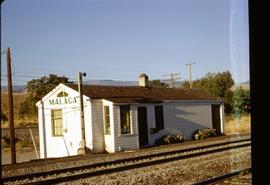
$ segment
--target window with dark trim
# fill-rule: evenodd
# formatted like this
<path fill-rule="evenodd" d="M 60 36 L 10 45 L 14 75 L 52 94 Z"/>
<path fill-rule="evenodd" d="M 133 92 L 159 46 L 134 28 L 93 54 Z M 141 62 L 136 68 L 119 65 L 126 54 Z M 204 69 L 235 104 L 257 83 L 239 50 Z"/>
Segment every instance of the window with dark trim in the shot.
<path fill-rule="evenodd" d="M 121 134 L 127 134 L 131 133 L 131 129 L 130 116 L 130 106 L 120 106 L 120 113 L 121 129 Z"/>
<path fill-rule="evenodd" d="M 164 129 L 164 121 L 163 110 L 163 106 L 161 105 L 157 106 L 155 106 L 155 114 L 156 128 L 157 130 L 161 130 Z"/>
<path fill-rule="evenodd" d="M 104 131 L 106 135 L 110 135 L 111 134 L 110 125 L 110 115 L 109 106 L 104 106 L 104 116 L 105 120 L 104 118 L 105 124 L 105 130 Z"/>
<path fill-rule="evenodd" d="M 51 114 L 52 128 L 52 135 L 55 136 L 63 136 L 63 126 L 62 111 L 63 110 L 60 109 L 56 110 L 51 110 Z"/>

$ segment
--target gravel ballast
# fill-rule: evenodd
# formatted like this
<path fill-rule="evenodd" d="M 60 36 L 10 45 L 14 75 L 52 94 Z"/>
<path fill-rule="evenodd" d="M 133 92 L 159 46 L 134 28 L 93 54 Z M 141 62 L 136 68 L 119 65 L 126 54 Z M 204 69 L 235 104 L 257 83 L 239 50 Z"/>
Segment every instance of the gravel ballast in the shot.
<path fill-rule="evenodd" d="M 232 141 L 236 140 L 241 138 L 238 136 L 234 137 L 224 136 L 220 136 L 222 137 L 211 138 L 203 140 L 197 141 L 191 141 L 178 144 L 167 145 L 136 150 L 128 152 L 121 152 L 110 154 L 89 154 L 85 156 L 75 156 L 56 159 L 41 160 L 37 161 L 24 163 L 13 165 L 2 165 L 2 175 L 3 177 L 7 176 L 20 175 L 51 170 L 57 169 L 61 169 L 65 168 L 92 164 L 101 162 L 110 161 L 132 157 L 141 156 L 145 155 L 171 151 L 179 149 L 186 149 L 186 148 L 202 146 L 223 142 Z M 250 139 L 250 135 L 246 135 L 240 139 Z"/>
<path fill-rule="evenodd" d="M 63 184 L 150 184 L 189 184 L 209 178 L 225 174 L 231 171 L 249 168 L 251 165 L 250 146 L 234 149 L 227 151 L 204 155 L 199 157 L 195 157 L 161 164 L 156 164 L 152 166 L 134 169 L 106 175 L 102 175 L 84 179 L 81 179 L 74 182 L 62 183 Z M 220 138 L 215 138 L 192 142 L 148 148 L 129 152 L 121 152 L 113 154 L 91 154 L 87 156 L 78 156 L 67 158 L 39 161 L 11 166 L 11 165 L 2 166 L 2 177 L 13 176 L 23 174 L 27 174 L 78 166 L 97 163 L 98 162 L 112 161 L 114 160 L 164 152 L 182 149 L 193 147 L 226 142 L 240 139 L 240 138 L 218 137 Z M 30 182 L 29 180 L 18 182 L 11 182 L 5 184 L 20 184 Z M 241 138 L 242 139 L 250 139 L 249 135 Z M 106 168 L 105 166 L 100 168 Z"/>
<path fill-rule="evenodd" d="M 191 159 L 187 159 L 153 166 L 116 173 L 108 175 L 105 175 L 83 179 L 74 182 L 62 183 L 59 184 L 93 184 L 91 185 L 98 184 L 110 185 L 113 184 L 128 184 L 132 185 L 139 184 L 151 185 L 158 184 L 192 184 L 199 181 L 213 177 L 222 175 L 228 173 L 232 171 L 244 169 L 251 167 L 251 162 L 250 147 L 240 149 L 236 149 L 232 152 L 222 152 L 215 154 L 207 155 L 200 157 L 196 157 Z"/>

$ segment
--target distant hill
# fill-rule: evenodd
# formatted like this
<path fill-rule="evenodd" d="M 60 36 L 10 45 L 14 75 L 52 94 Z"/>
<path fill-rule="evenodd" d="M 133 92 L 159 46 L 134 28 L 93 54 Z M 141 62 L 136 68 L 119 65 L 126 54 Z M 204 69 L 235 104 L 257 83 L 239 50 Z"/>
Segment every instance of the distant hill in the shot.
<path fill-rule="evenodd" d="M 175 81 L 174 83 L 176 88 L 182 88 L 182 86 L 184 82 L 185 81 Z M 170 89 L 172 87 L 172 83 L 169 81 L 161 81 L 169 85 Z"/>
<path fill-rule="evenodd" d="M 123 81 L 107 80 L 90 80 L 86 81 L 83 81 L 83 84 L 92 85 L 98 85 L 113 86 L 137 86 L 138 84 L 138 82 L 136 81 Z"/>
<path fill-rule="evenodd" d="M 20 93 L 21 92 L 25 92 L 26 85 L 14 85 L 12 86 L 13 92 L 17 92 Z M 1 86 L 1 92 L 7 92 L 8 91 L 8 87 L 6 86 Z"/>
<path fill-rule="evenodd" d="M 238 83 L 241 85 L 250 85 L 250 81 L 245 81 L 247 82 Z"/>
<path fill-rule="evenodd" d="M 14 117 L 14 121 L 15 127 L 25 126 L 25 125 L 34 123 L 37 124 L 38 120 L 38 116 L 37 114 L 26 117 L 20 117 L 19 112 L 19 111 L 22 101 L 23 103 L 27 95 L 27 93 L 19 93 L 15 92 L 14 94 L 13 92 L 13 101 Z M 6 116 L 8 116 L 9 115 L 8 110 L 8 93 L 6 92 L 1 92 L 1 109 Z M 2 122 L 1 120 L 1 127 L 4 128 L 8 127 L 9 122 L 7 121 Z"/>
<path fill-rule="evenodd" d="M 233 85 L 231 89 L 232 91 L 236 90 L 236 89 L 241 87 L 245 90 L 250 90 L 250 81 L 245 81 L 247 82 L 243 82 Z"/>
<path fill-rule="evenodd" d="M 86 80 L 88 81 L 83 81 L 83 84 L 92 85 L 96 85 L 113 86 L 136 86 L 138 85 L 138 81 L 127 81 L 109 80 Z M 26 92 L 26 85 L 14 85 L 13 88 L 13 92 L 22 93 L 22 92 Z M 176 87 L 181 87 L 181 85 L 185 82 L 181 81 L 176 81 L 175 84 Z M 1 92 L 7 92 L 7 86 L 1 86 Z M 163 82 L 170 85 L 169 86 L 169 87 L 173 87 L 172 86 L 170 81 L 166 81 L 160 80 Z M 78 82 L 73 82 L 76 83 Z"/>
<path fill-rule="evenodd" d="M 109 80 L 88 80 L 90 81 L 85 81 L 82 83 L 92 85 L 97 85 L 114 86 L 138 86 L 138 81 L 125 81 Z M 175 86 L 177 87 L 181 87 L 181 85 L 185 82 L 181 81 L 175 81 Z M 163 82 L 170 85 L 168 86 L 170 87 L 172 86 L 170 81 L 165 81 L 161 80 L 161 82 Z"/>

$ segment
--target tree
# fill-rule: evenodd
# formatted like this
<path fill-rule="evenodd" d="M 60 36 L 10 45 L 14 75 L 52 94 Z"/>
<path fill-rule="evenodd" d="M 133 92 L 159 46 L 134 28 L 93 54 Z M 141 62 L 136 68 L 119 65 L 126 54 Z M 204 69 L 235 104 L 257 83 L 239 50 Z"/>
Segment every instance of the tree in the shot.
<path fill-rule="evenodd" d="M 27 116 L 36 114 L 37 110 L 36 105 L 35 105 L 37 101 L 41 100 L 44 96 L 54 88 L 60 83 L 73 83 L 68 81 L 68 78 L 64 77 L 59 77 L 56 75 L 51 74 L 48 76 L 44 76 L 39 79 L 31 79 L 33 80 L 27 82 L 27 86 L 26 87 L 28 94 L 28 95 L 23 103 L 21 104 L 19 112 L 21 116 Z"/>
<path fill-rule="evenodd" d="M 236 89 L 233 93 L 233 99 L 232 103 L 233 107 L 233 113 L 238 114 L 240 114 L 251 111 L 250 110 L 250 92 L 249 90 L 245 90 L 240 87 L 241 88 Z"/>
<path fill-rule="evenodd" d="M 165 87 L 165 88 L 169 87 L 169 85 L 165 83 L 160 81 L 161 80 L 151 80 L 153 81 L 149 81 L 149 86 L 152 87 Z"/>
<path fill-rule="evenodd" d="M 8 119 L 6 115 L 1 108 L 1 123 L 3 121 L 7 121 Z"/>
<path fill-rule="evenodd" d="M 194 81 L 193 84 L 193 88 L 198 88 L 203 90 L 211 94 L 224 99 L 225 108 L 225 112 L 229 113 L 232 109 L 232 98 L 233 94 L 231 90 L 231 88 L 234 84 L 231 74 L 228 70 L 224 72 L 220 73 L 208 73 L 203 77 L 200 79 Z M 185 88 L 189 88 L 189 82 L 184 82 L 183 87 Z"/>

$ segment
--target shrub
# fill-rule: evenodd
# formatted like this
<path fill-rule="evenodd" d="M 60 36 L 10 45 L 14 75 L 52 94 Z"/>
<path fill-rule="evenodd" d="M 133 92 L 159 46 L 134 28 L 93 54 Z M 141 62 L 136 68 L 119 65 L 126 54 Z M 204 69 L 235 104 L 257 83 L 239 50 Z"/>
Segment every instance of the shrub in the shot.
<path fill-rule="evenodd" d="M 8 119 L 6 115 L 2 110 L 1 108 L 1 123 L 3 121 L 7 121 Z"/>
<path fill-rule="evenodd" d="M 10 143 L 10 138 L 8 137 L 3 137 L 3 138 L 5 142 L 5 143 L 9 145 Z M 14 142 L 15 140 L 15 144 L 20 140 L 17 138 L 15 138 Z"/>
<path fill-rule="evenodd" d="M 7 148 L 10 147 L 9 143 L 7 143 L 2 137 L 1 142 L 1 149 Z"/>
<path fill-rule="evenodd" d="M 155 140 L 155 144 L 158 145 L 168 144 L 175 143 L 179 143 L 184 142 L 184 137 L 182 133 L 181 132 L 176 135 L 176 136 L 168 134 L 169 135 L 165 135 L 160 138 Z"/>
<path fill-rule="evenodd" d="M 184 142 L 185 139 L 182 133 L 183 132 L 179 132 L 176 136 L 176 138 L 177 142 L 182 143 L 180 142 Z"/>
<path fill-rule="evenodd" d="M 158 132 L 159 130 L 156 128 L 150 128 L 149 131 L 150 129 L 150 134 L 153 134 Z"/>
<path fill-rule="evenodd" d="M 197 130 L 192 134 L 192 138 L 196 140 L 203 139 L 210 137 L 213 137 L 217 135 L 216 133 L 216 129 L 208 128 L 204 129 Z"/>
<path fill-rule="evenodd" d="M 15 144 L 17 145 L 15 146 L 20 147 L 33 147 L 33 145 L 31 141 L 26 140 L 22 140 L 21 142 L 21 140 Z"/>

